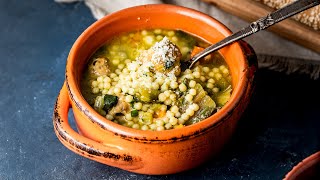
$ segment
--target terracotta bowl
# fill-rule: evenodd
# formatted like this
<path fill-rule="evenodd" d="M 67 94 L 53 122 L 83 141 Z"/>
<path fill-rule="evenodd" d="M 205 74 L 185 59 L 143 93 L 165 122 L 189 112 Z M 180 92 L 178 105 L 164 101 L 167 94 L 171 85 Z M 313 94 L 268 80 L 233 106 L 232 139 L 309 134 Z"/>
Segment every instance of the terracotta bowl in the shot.
<path fill-rule="evenodd" d="M 121 33 L 141 29 L 160 28 L 182 30 L 209 42 L 214 43 L 231 34 L 225 26 L 210 16 L 194 10 L 182 7 L 170 5 L 146 5 L 125 9 L 109 15 L 96 22 L 83 32 L 73 45 L 67 60 L 65 83 L 56 101 L 53 118 L 54 130 L 60 141 L 69 149 L 80 155 L 99 162 L 133 172 L 145 174 L 170 174 L 194 168 L 218 153 L 230 138 L 235 129 L 238 120 L 245 109 L 252 93 L 254 76 L 256 69 L 256 56 L 250 47 L 243 41 L 224 48 L 220 51 L 229 66 L 232 77 L 233 93 L 228 103 L 219 111 L 210 117 L 196 124 L 177 129 L 155 132 L 132 129 L 112 122 L 99 115 L 85 100 L 81 93 L 79 86 L 83 71 L 90 56 L 109 39 Z M 73 131 L 68 122 L 67 115 L 70 107 L 72 108 L 78 131 Z"/>
<path fill-rule="evenodd" d="M 288 173 L 284 179 L 285 180 L 319 180 L 320 178 L 320 151 L 316 153 L 315 153 L 308 157 L 298 164 Z"/>

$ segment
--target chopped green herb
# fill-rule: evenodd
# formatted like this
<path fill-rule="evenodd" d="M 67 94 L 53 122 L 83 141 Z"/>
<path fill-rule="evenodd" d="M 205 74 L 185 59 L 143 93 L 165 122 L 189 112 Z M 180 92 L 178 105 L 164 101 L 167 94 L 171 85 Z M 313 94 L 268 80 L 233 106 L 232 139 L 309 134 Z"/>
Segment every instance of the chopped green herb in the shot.
<path fill-rule="evenodd" d="M 131 111 L 131 117 L 135 117 L 138 116 L 138 110 L 135 109 Z"/>

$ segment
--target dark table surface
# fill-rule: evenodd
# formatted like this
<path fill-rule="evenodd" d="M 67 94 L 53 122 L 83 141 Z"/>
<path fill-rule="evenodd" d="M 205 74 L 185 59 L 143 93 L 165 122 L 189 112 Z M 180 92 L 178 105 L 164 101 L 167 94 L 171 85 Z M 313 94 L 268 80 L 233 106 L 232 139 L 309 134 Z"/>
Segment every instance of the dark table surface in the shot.
<path fill-rule="evenodd" d="M 189 171 L 173 175 L 163 176 L 150 176 L 135 174 L 101 164 L 79 156 L 70 151 L 61 144 L 56 137 L 53 130 L 52 119 L 53 106 L 57 95 L 63 83 L 66 58 L 73 43 L 83 30 L 95 21 L 91 14 L 83 3 L 66 4 L 62 5 L 55 3 L 51 0 L 7 1 L 1 0 L 0 5 L 0 130 L 0 179 L 281 179 L 296 164 L 307 156 L 320 150 L 320 91 L 319 80 L 310 80 L 307 76 L 295 75 L 287 75 L 266 70 L 260 70 L 255 94 L 247 111 L 241 120 L 236 133 L 220 155 L 197 168 Z"/>

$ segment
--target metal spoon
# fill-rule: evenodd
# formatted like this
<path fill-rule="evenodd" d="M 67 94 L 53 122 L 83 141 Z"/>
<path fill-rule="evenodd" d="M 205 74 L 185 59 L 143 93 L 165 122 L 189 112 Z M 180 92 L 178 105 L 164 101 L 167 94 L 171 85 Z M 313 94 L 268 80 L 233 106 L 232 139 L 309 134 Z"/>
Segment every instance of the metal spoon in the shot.
<path fill-rule="evenodd" d="M 189 61 L 181 62 L 181 69 L 184 70 L 188 68 L 192 68 L 193 65 L 200 59 L 215 51 L 228 45 L 234 42 L 251 35 L 261 30 L 263 30 L 275 24 L 296 14 L 303 11 L 320 4 L 320 0 L 298 0 L 278 10 L 271 13 L 265 17 L 262 18 L 256 21 L 251 23 L 250 25 L 218 42 L 217 43 L 210 46 L 194 56 Z"/>

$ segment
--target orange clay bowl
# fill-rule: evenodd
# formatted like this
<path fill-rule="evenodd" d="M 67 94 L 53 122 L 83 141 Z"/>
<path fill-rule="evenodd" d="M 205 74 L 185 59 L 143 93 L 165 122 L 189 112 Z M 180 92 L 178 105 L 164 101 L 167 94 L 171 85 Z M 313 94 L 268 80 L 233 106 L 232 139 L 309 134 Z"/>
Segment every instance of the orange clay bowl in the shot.
<path fill-rule="evenodd" d="M 83 32 L 74 44 L 68 57 L 66 68 L 66 79 L 55 105 L 53 117 L 54 130 L 61 143 L 74 152 L 80 155 L 104 164 L 120 168 L 128 171 L 145 174 L 171 174 L 194 168 L 218 153 L 229 140 L 235 129 L 237 122 L 248 104 L 253 88 L 253 83 L 257 62 L 253 50 L 244 42 L 235 43 L 220 50 L 230 69 L 232 79 L 233 93 L 228 103 L 220 110 L 210 117 L 198 123 L 178 129 L 168 130 L 159 132 L 138 130 L 126 127 L 115 123 L 98 114 L 86 101 L 80 92 L 80 81 L 89 58 L 98 48 L 111 38 L 121 33 L 141 29 L 159 28 L 181 30 L 205 40 L 210 43 L 215 43 L 232 33 L 225 26 L 210 16 L 194 10 L 182 7 L 170 5 L 146 5 L 125 9 L 109 15 L 96 22 Z M 68 122 L 68 112 L 70 107 L 72 108 L 78 131 L 73 131 Z"/>
<path fill-rule="evenodd" d="M 298 164 L 288 173 L 284 179 L 285 180 L 319 180 L 320 178 L 320 151 L 311 155 L 302 161 Z"/>

